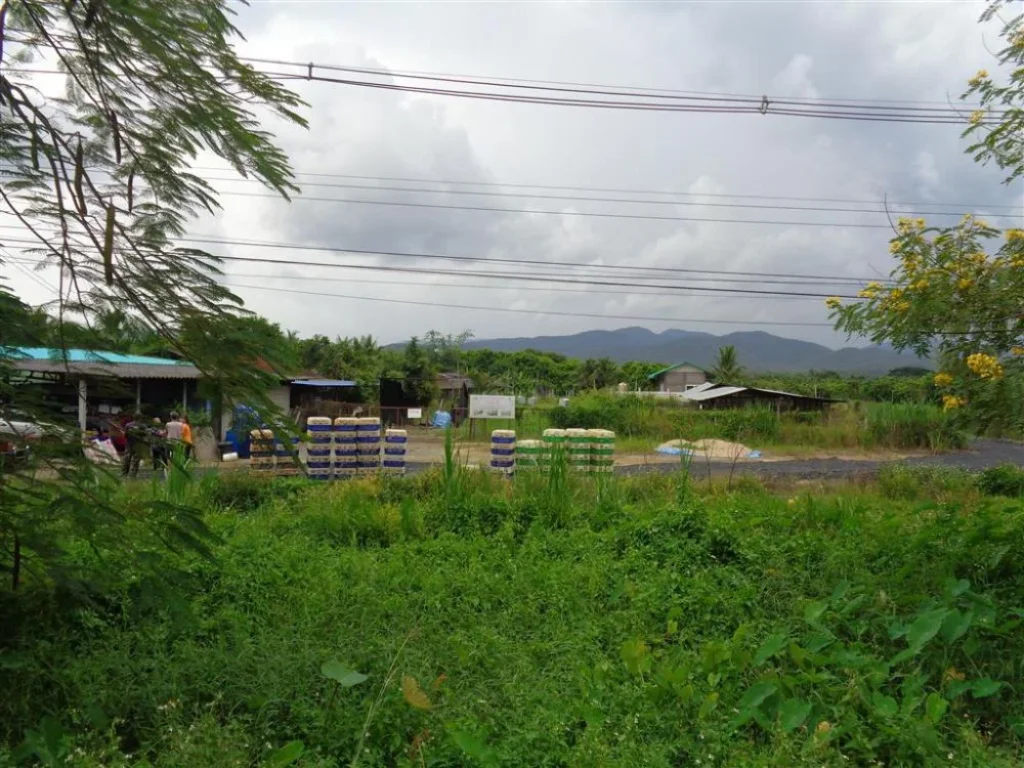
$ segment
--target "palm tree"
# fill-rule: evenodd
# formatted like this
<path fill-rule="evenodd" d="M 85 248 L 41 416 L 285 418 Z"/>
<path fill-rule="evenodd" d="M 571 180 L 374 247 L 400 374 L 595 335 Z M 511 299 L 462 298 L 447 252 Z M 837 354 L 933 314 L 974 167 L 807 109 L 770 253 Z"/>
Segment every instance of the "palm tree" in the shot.
<path fill-rule="evenodd" d="M 711 371 L 713 377 L 717 383 L 734 383 L 742 375 L 743 371 L 742 367 L 738 364 L 737 354 L 734 346 L 729 345 L 720 347 L 719 348 L 716 362 Z"/>

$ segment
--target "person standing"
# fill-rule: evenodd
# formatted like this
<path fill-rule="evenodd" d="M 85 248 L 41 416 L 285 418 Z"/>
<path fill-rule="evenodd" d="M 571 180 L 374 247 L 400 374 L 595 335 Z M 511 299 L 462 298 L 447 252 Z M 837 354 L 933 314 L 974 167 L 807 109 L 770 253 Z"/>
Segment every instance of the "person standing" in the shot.
<path fill-rule="evenodd" d="M 179 417 L 178 412 L 171 412 L 169 421 L 165 425 L 164 433 L 166 438 L 166 452 L 165 459 L 169 460 L 178 446 L 183 442 L 184 424 Z"/>
<path fill-rule="evenodd" d="M 142 421 L 141 415 L 136 414 L 122 426 L 126 444 L 125 451 L 122 458 L 122 476 L 127 477 L 137 477 L 142 458 L 150 444 L 148 431 Z"/>
<path fill-rule="evenodd" d="M 166 467 L 167 461 L 167 451 L 166 434 L 162 424 L 159 418 L 154 417 L 149 432 L 151 451 L 151 456 L 154 472 L 158 472 Z"/>
<path fill-rule="evenodd" d="M 187 414 L 186 414 L 181 417 L 182 427 L 181 439 L 184 445 L 185 451 L 185 458 L 187 462 L 191 459 L 193 450 L 193 440 L 191 426 Z"/>

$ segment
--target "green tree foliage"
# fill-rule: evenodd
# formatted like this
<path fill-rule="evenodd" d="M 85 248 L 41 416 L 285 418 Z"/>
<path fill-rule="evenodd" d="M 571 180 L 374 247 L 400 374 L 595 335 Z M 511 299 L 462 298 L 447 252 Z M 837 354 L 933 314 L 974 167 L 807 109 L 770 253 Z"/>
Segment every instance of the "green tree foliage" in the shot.
<path fill-rule="evenodd" d="M 218 211 L 214 189 L 190 167 L 201 152 L 210 152 L 246 178 L 252 178 L 285 196 L 296 190 L 286 158 L 260 124 L 270 114 L 303 125 L 296 96 L 239 59 L 230 44 L 239 35 L 231 20 L 240 4 L 222 0 L 92 0 L 88 1 L 9 0 L 0 4 L 0 160 L 5 176 L 0 192 L 0 207 L 35 245 L 21 251 L 60 269 L 59 297 L 49 309 L 49 322 L 29 311 L 15 324 L 3 323 L 1 343 L 32 340 L 48 325 L 48 343 L 64 348 L 88 342 L 130 348 L 143 338 L 160 340 L 167 350 L 196 363 L 215 387 L 270 414 L 272 406 L 263 393 L 276 377 L 251 363 L 259 356 L 266 360 L 266 337 L 249 333 L 239 299 L 218 282 L 218 259 L 211 253 L 175 245 L 194 215 Z M 199 518 L 169 499 L 128 509 L 114 505 L 102 487 L 103 474 L 82 458 L 78 433 L 30 398 L 11 371 L 10 356 L 0 347 L 0 401 L 15 402 L 20 416 L 53 423 L 47 448 L 37 451 L 37 463 L 0 467 L 0 566 L 12 574 L 12 585 L 27 573 L 40 580 L 82 576 L 68 571 L 63 547 L 83 540 L 99 552 L 116 549 L 129 554 L 137 573 L 165 575 L 163 553 L 185 547 L 202 548 L 205 532 Z M 48 98 L 33 86 L 31 68 L 59 67 L 68 85 L 64 98 Z M 0 300 L 7 318 L 16 307 L 7 295 Z"/>
<path fill-rule="evenodd" d="M 980 429 L 1021 431 L 1024 421 L 1018 405 L 1024 395 L 1024 230 L 1013 229 L 1003 232 L 970 215 L 952 227 L 929 227 L 923 219 L 900 219 L 889 249 L 897 261 L 887 284 L 872 282 L 859 293 L 860 301 L 844 305 L 837 297 L 827 300 L 838 329 L 922 354 L 936 352 L 942 369 L 933 379 L 942 392 L 944 408 L 963 414 L 962 419 Z M 1012 70 L 1001 84 L 986 71 L 977 72 L 963 98 L 980 100 L 981 108 L 972 114 L 964 134 L 973 141 L 968 150 L 979 162 L 995 164 L 1008 173 L 1007 182 L 1024 175 L 1023 117 L 1020 108 L 1024 104 L 1024 17 L 1017 15 L 1003 22 L 1003 46 L 996 55 L 999 66 Z M 1001 1 L 990 4 L 982 18 L 988 21 L 1010 5 Z M 1003 110 L 998 120 L 988 119 L 989 109 Z"/>
<path fill-rule="evenodd" d="M 442 333 L 432 330 L 425 335 L 422 344 L 435 368 L 440 371 L 458 371 L 462 364 L 462 350 L 466 343 L 474 337 L 473 331 L 467 330 L 455 335 Z"/>
<path fill-rule="evenodd" d="M 648 390 L 653 388 L 653 383 L 649 377 L 654 373 L 664 368 L 664 364 L 648 362 L 631 361 L 621 365 L 621 370 L 622 380 L 628 384 L 631 390 Z"/>
<path fill-rule="evenodd" d="M 602 389 L 612 386 L 617 383 L 619 376 L 619 369 L 616 363 L 609 358 L 605 357 L 597 359 L 588 359 L 584 361 L 578 376 L 577 382 L 580 389 Z"/>
<path fill-rule="evenodd" d="M 405 349 L 402 364 L 403 387 L 406 398 L 411 401 L 426 405 L 437 396 L 437 389 L 434 382 L 436 371 L 431 362 L 430 356 L 416 337 L 412 337 Z"/>
<path fill-rule="evenodd" d="M 719 347 L 715 364 L 711 372 L 712 376 L 716 382 L 723 383 L 730 383 L 738 380 L 742 376 L 743 370 L 739 364 L 736 350 L 734 346 L 730 345 Z"/>

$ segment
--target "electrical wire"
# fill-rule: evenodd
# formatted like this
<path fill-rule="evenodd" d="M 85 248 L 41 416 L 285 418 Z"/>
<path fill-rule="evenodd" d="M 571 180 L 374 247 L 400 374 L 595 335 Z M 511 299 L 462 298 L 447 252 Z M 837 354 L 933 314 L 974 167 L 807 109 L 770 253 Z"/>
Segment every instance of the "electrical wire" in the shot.
<path fill-rule="evenodd" d="M 686 290 L 703 293 L 724 294 L 747 294 L 767 297 L 782 296 L 797 296 L 823 298 L 834 296 L 847 299 L 855 299 L 859 297 L 837 293 L 788 291 L 727 287 L 716 287 L 647 283 L 631 283 L 620 280 L 613 282 L 548 275 L 543 276 L 502 273 L 443 270 L 385 265 L 343 264 L 328 262 L 309 262 L 228 255 L 218 256 L 221 261 L 236 261 L 250 263 L 373 271 L 406 273 L 411 274 L 454 276 L 468 276 L 494 280 L 511 279 L 518 281 L 616 287 L 639 287 L 672 290 Z"/>
<path fill-rule="evenodd" d="M 871 214 L 885 214 L 894 213 L 907 216 L 962 216 L 966 211 L 911 210 L 890 211 L 885 208 L 844 208 L 828 206 L 802 206 L 744 203 L 728 203 L 693 201 L 639 199 L 527 193 L 514 193 L 487 191 L 438 189 L 355 184 L 302 182 L 302 186 L 387 192 L 521 198 L 638 205 L 685 206 L 716 208 L 734 208 L 804 212 L 825 212 Z M 206 182 L 261 183 L 255 179 L 214 177 L 205 177 Z M 987 213 L 988 218 L 1020 218 L 1022 212 L 1011 214 Z M 327 201 L 334 199 L 296 195 L 292 201 L 303 200 Z M 219 190 L 218 194 L 235 195 L 240 194 L 233 190 Z M 269 198 L 281 199 L 277 195 L 264 194 Z"/>
<path fill-rule="evenodd" d="M 965 125 L 967 117 L 953 110 L 929 115 L 914 113 L 883 114 L 862 109 L 837 109 L 830 107 L 815 109 L 790 106 L 767 108 L 771 102 L 766 99 L 759 105 L 742 103 L 736 104 L 673 104 L 553 97 L 404 85 L 311 75 L 307 75 L 304 79 L 309 81 L 397 92 L 454 97 L 476 100 L 539 105 L 667 113 L 694 113 L 743 114 L 837 119 L 876 122 Z M 987 124 L 1003 119 L 1004 115 L 988 111 L 978 123 Z M 271 78 L 294 77 L 296 73 L 268 72 L 262 70 L 261 74 Z"/>
<path fill-rule="evenodd" d="M 303 281 L 429 288 L 445 288 L 501 291 L 573 294 L 584 296 L 591 295 L 611 295 L 664 297 L 677 298 L 681 296 L 712 298 L 698 293 L 625 290 L 610 290 L 589 288 L 581 290 L 568 288 L 525 286 L 518 285 L 514 286 L 436 282 L 362 279 L 347 277 L 331 277 L 319 276 L 225 272 L 219 276 L 225 279 L 271 279 L 275 281 Z M 819 301 L 818 297 L 773 297 L 774 300 L 807 301 Z M 764 297 L 745 295 L 729 296 L 729 300 L 742 299 L 765 300 Z M 38 264 L 38 260 L 20 260 L 12 258 L 7 261 L 33 265 Z"/>
<path fill-rule="evenodd" d="M 583 264 L 573 262 L 532 259 L 484 257 L 419 252 L 360 249 L 330 246 L 204 237 L 181 237 L 182 242 L 278 249 L 287 250 L 324 252 L 344 254 L 452 261 L 505 265 L 522 265 L 534 267 L 554 267 L 576 269 L 602 269 L 617 273 L 621 272 L 657 274 L 659 277 L 672 274 L 693 275 L 691 274 L 771 278 L 790 278 L 795 281 L 810 280 L 821 280 L 831 282 L 848 282 L 856 284 L 881 280 L 878 276 L 869 277 L 775 272 L 717 270 L 679 267 L 637 266 L 618 264 Z M 12 230 L 23 233 L 24 229 L 18 226 L 0 225 L 0 229 Z"/>
<path fill-rule="evenodd" d="M 315 197 L 302 195 L 294 197 L 291 202 L 312 202 L 444 210 L 453 210 L 492 213 L 506 213 L 653 221 L 680 221 L 704 223 L 720 223 L 837 228 L 891 229 L 890 224 L 874 224 L 858 222 L 813 221 L 766 219 L 745 219 L 714 217 L 673 216 L 652 214 L 579 211 L 442 204 L 405 201 L 371 200 L 355 198 Z M 217 193 L 228 196 L 274 199 L 281 200 L 279 196 L 267 193 L 220 191 Z"/>
<path fill-rule="evenodd" d="M 451 309 L 457 309 L 488 312 L 500 312 L 522 314 L 529 314 L 535 317 L 552 316 L 624 320 L 715 325 L 788 326 L 801 327 L 834 327 L 829 323 L 794 321 L 717 320 L 702 318 L 687 318 L 656 316 L 625 315 L 602 313 L 569 312 L 550 310 L 525 309 L 497 306 L 482 306 L 420 301 L 390 298 L 335 294 L 265 286 L 256 286 L 236 284 L 235 288 L 270 291 L 292 294 L 362 301 Z"/>
<path fill-rule="evenodd" d="M 766 95 L 709 93 L 666 89 L 610 86 L 531 81 L 518 78 L 490 78 L 468 75 L 455 75 L 259 58 L 239 57 L 250 63 L 299 68 L 301 72 L 272 74 L 304 77 L 308 80 L 335 81 L 350 85 L 388 86 L 392 83 L 368 83 L 314 75 L 314 69 L 358 75 L 510 90 L 514 95 L 517 91 L 592 96 L 653 99 L 661 101 L 636 103 L 654 108 L 658 106 L 686 110 L 680 103 L 723 104 L 723 109 L 732 110 L 738 105 L 747 105 L 747 109 L 765 114 L 778 112 L 771 107 L 777 105 L 793 108 L 815 107 L 821 110 L 857 110 L 864 114 L 876 114 L 880 120 L 887 114 L 895 114 L 933 118 L 952 116 L 963 123 L 961 111 L 951 106 L 913 106 L 908 102 L 887 102 L 790 97 L 770 97 Z M 563 101 L 595 106 L 597 102 L 562 97 Z M 546 96 L 533 97 L 518 95 L 514 99 L 536 99 L 551 102 L 556 100 Z M 478 95 L 479 92 L 446 91 L 444 95 Z M 423 87 L 417 90 L 441 93 L 443 89 Z M 397 86 L 398 90 L 410 90 L 411 86 Z M 629 101 L 616 106 L 628 106 Z"/>
<path fill-rule="evenodd" d="M 505 84 L 523 83 L 537 85 L 553 85 L 595 89 L 611 89 L 619 91 L 638 91 L 650 93 L 676 94 L 693 97 L 710 96 L 753 99 L 760 101 L 763 95 L 728 92 L 684 90 L 660 87 L 625 85 L 616 85 L 558 80 L 543 80 L 513 77 L 495 76 L 480 76 L 416 70 L 403 70 L 401 75 L 454 78 L 480 78 L 501 82 Z M 914 104 L 934 106 L 939 105 L 948 107 L 948 101 L 931 101 L 892 99 L 834 98 L 830 100 L 810 97 L 785 96 L 778 98 L 801 103 L 817 103 L 823 101 L 833 101 L 854 102 L 864 104 Z M 315 64 L 314 67 L 332 71 L 363 71 L 392 76 L 397 71 L 379 68 L 356 68 L 351 66 Z M 307 67 L 307 63 L 285 60 L 250 57 L 238 57 L 251 63 Z"/>
<path fill-rule="evenodd" d="M 1018 204 L 973 203 L 924 201 L 886 201 L 882 198 L 872 199 L 812 197 L 732 193 L 686 192 L 668 190 L 535 184 L 439 179 L 416 177 L 383 176 L 299 171 L 294 173 L 298 183 L 308 186 L 328 186 L 300 181 L 301 177 L 332 178 L 461 186 L 572 191 L 594 193 L 640 194 L 682 197 L 771 200 L 806 202 L 826 202 L 844 204 L 876 205 L 882 202 L 901 207 L 926 205 L 976 210 L 1021 210 L 1022 206 Z M 228 167 L 193 167 L 193 171 L 221 173 L 234 173 L 235 169 Z M 231 181 L 243 181 L 253 183 L 262 183 L 255 179 L 233 177 Z"/>

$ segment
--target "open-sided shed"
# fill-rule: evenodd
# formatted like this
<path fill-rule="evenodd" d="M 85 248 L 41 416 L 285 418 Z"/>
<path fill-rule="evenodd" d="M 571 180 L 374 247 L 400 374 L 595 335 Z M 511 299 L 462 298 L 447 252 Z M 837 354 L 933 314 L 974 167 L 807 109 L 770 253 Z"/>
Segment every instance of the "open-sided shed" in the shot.
<path fill-rule="evenodd" d="M 195 383 L 201 376 L 200 370 L 190 363 L 164 358 L 79 349 L 66 350 L 32 347 L 5 348 L 3 354 L 6 364 L 27 383 L 38 383 L 49 386 L 58 401 L 65 400 L 72 404 L 76 401 L 79 426 L 85 431 L 90 421 L 123 410 L 141 411 L 144 403 L 163 408 L 179 403 L 187 407 L 196 397 Z"/>

